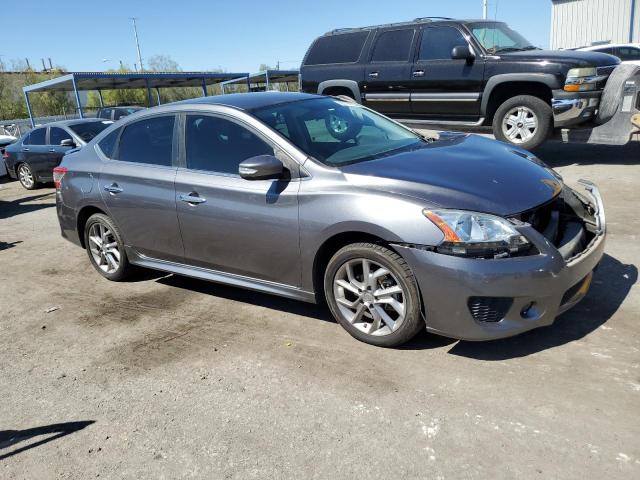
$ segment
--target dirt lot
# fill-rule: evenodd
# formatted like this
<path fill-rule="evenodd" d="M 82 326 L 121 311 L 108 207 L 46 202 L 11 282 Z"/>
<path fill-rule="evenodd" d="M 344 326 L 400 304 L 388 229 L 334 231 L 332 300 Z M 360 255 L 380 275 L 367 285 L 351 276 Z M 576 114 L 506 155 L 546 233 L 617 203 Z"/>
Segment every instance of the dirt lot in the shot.
<path fill-rule="evenodd" d="M 640 478 L 640 294 L 637 281 L 640 258 L 638 207 L 640 200 L 640 144 L 620 148 L 547 145 L 536 152 L 572 183 L 583 176 L 599 183 L 606 203 L 609 229 L 607 252 L 586 300 L 551 326 L 503 341 L 474 344 L 423 334 L 404 349 L 389 350 L 371 347 L 353 340 L 318 307 L 200 281 L 149 272 L 125 284 L 109 283 L 92 270 L 85 252 L 59 237 L 52 188 L 26 192 L 16 182 L 0 185 L 0 477 L 5 478 L 324 478 L 563 478 Z"/>

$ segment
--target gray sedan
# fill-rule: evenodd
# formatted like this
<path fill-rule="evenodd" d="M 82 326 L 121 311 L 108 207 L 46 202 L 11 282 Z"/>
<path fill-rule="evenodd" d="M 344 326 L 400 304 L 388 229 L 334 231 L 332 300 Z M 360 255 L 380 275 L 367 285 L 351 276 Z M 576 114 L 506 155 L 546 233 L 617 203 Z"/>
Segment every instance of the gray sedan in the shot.
<path fill-rule="evenodd" d="M 86 249 L 93 267 L 108 280 L 123 281 L 136 265 L 312 302 L 325 301 L 337 321 L 355 338 L 379 346 L 394 346 L 408 341 L 421 329 L 461 339 L 484 340 L 505 337 L 552 323 L 558 314 L 576 304 L 587 292 L 594 270 L 604 253 L 605 217 L 597 186 L 584 181 L 577 192 L 565 185 L 557 174 L 526 151 L 473 135 L 450 134 L 434 142 L 381 115 L 349 101 L 314 95 L 270 92 L 207 97 L 149 109 L 130 115 L 100 134 L 82 150 L 65 156 L 60 166 L 54 170 L 58 215 L 63 236 Z"/>

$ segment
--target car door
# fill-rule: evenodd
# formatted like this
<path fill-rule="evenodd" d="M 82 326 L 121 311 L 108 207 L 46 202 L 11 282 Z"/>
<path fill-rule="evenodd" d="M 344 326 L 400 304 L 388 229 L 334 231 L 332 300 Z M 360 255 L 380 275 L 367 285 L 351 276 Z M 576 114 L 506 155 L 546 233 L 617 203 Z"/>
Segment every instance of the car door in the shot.
<path fill-rule="evenodd" d="M 48 146 L 46 145 L 47 133 L 47 127 L 40 127 L 32 130 L 23 143 L 21 149 L 21 161 L 28 163 L 33 173 L 37 178 L 37 180 L 50 180 L 52 177 L 52 171 L 48 172 L 49 161 L 48 160 Z"/>
<path fill-rule="evenodd" d="M 73 147 L 71 146 L 62 146 L 61 143 L 64 140 L 72 140 L 75 144 L 76 140 L 65 129 L 58 127 L 50 127 L 48 137 L 48 168 L 52 169 L 59 165 L 65 153 Z"/>
<path fill-rule="evenodd" d="M 453 26 L 426 26 L 422 28 L 416 59 L 411 73 L 411 109 L 414 114 L 448 117 L 476 117 L 480 115 L 485 62 L 481 56 L 476 54 L 473 60 L 452 59 L 452 49 L 457 46 L 469 46 L 473 53 L 473 47 L 459 29 Z"/>
<path fill-rule="evenodd" d="M 152 258 L 178 262 L 182 262 L 184 254 L 178 224 L 175 201 L 176 147 L 174 140 L 175 115 L 164 114 L 144 118 L 126 125 L 118 130 L 119 137 L 110 155 L 103 155 L 103 163 L 98 184 L 101 190 L 102 197 L 112 217 L 122 233 L 126 245 L 135 249 L 138 253 Z M 112 133 L 102 140 L 113 141 Z"/>
<path fill-rule="evenodd" d="M 299 287 L 300 273 L 298 218 L 298 180 L 245 180 L 238 175 L 238 165 L 247 158 L 263 154 L 276 155 L 294 171 L 292 161 L 247 125 L 226 116 L 196 113 L 189 113 L 184 116 L 184 168 L 179 168 L 176 179 L 176 191 L 177 209 L 184 246 L 186 262 L 191 265 L 228 273 Z"/>
<path fill-rule="evenodd" d="M 401 114 L 410 112 L 410 91 L 409 83 L 411 71 L 411 58 L 416 30 L 412 28 L 401 28 L 403 29 L 379 30 L 374 39 L 369 61 L 365 68 L 365 76 L 364 83 L 365 97 L 364 104 L 382 113 L 389 114 Z"/>

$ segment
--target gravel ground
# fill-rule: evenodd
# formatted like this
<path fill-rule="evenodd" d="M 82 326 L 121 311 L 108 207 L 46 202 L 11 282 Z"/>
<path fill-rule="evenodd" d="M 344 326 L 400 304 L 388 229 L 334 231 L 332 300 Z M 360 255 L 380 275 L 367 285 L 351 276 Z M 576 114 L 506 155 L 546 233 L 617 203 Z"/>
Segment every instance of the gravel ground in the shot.
<path fill-rule="evenodd" d="M 572 183 L 583 177 L 599 183 L 607 208 L 609 235 L 606 254 L 587 299 L 550 326 L 510 339 L 486 343 L 460 342 L 424 333 L 403 349 L 379 349 L 355 341 L 333 322 L 324 308 L 181 277 L 147 272 L 124 284 L 111 283 L 96 274 L 82 250 L 60 238 L 51 187 L 27 193 L 16 182 L 0 185 L 0 478 L 210 478 L 214 479 L 445 478 L 563 478 L 640 478 L 640 296 L 637 283 L 640 254 L 637 213 L 640 191 L 640 144 L 619 148 L 548 144 L 536 152 Z"/>

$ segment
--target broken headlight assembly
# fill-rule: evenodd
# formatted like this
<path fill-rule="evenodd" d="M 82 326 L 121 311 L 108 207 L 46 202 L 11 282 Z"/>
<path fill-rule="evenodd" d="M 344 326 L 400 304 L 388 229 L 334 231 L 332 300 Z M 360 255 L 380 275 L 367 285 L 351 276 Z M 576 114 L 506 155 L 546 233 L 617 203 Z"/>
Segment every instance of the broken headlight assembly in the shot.
<path fill-rule="evenodd" d="M 531 248 L 530 242 L 506 219 L 489 214 L 456 210 L 432 210 L 424 209 L 423 214 L 441 230 L 444 236 L 443 241 L 433 249 L 437 252 L 449 255 L 478 258 L 502 258 L 521 254 Z"/>

